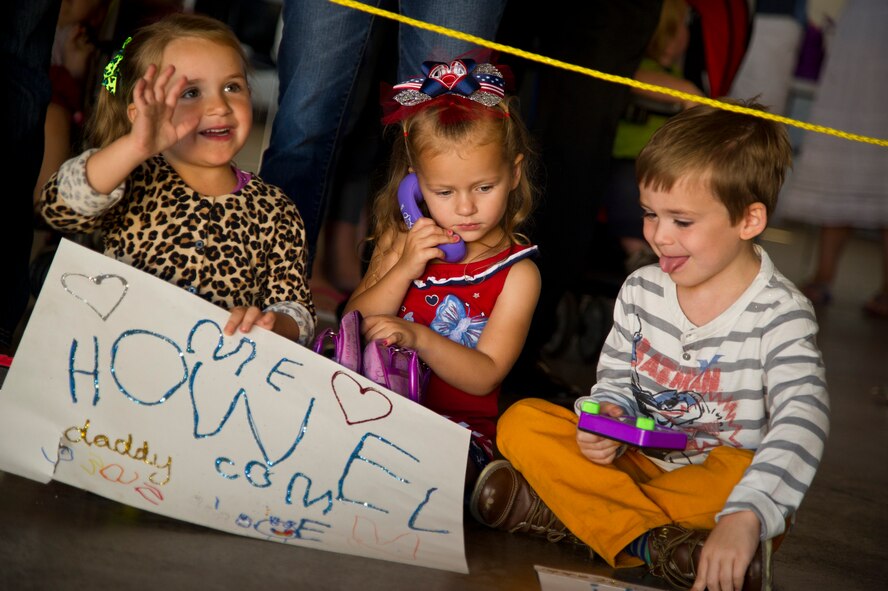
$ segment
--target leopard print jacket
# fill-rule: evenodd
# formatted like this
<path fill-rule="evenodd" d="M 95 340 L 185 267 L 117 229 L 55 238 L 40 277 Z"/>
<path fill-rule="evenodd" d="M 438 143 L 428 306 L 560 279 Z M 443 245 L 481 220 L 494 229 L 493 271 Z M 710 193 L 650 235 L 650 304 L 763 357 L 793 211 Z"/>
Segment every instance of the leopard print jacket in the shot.
<path fill-rule="evenodd" d="M 90 150 L 64 163 L 44 188 L 39 207 L 48 226 L 62 232 L 99 232 L 103 239 L 104 254 L 161 278 L 226 309 L 236 306 L 252 306 L 286 314 L 296 321 L 300 330 L 299 343 L 308 344 L 313 340 L 316 316 L 307 280 L 307 259 L 304 224 L 296 207 L 277 187 L 266 184 L 254 176 L 236 193 L 210 197 L 199 194 L 188 186 L 162 156 L 155 156 L 136 169 L 124 183 L 107 196 L 92 189 L 86 178 L 86 162 L 95 150 Z"/>

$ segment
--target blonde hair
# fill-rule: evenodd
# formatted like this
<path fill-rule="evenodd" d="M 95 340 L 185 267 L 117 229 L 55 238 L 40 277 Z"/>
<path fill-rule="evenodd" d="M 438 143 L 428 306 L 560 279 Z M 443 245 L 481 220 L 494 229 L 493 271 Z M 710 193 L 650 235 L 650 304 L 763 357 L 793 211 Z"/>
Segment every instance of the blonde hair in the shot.
<path fill-rule="evenodd" d="M 494 107 L 488 107 L 470 100 L 443 100 L 423 108 L 401 121 L 399 125 L 386 128 L 388 133 L 396 131 L 400 137 L 394 138 L 386 183 L 374 198 L 372 232 L 368 240 L 373 241 L 392 231 L 406 231 L 397 200 L 397 188 L 413 163 L 412 159 L 437 149 L 441 142 L 460 144 L 469 147 L 494 143 L 502 147 L 502 158 L 511 164 L 521 155 L 521 174 L 517 187 L 509 193 L 506 209 L 500 225 L 510 244 L 526 243 L 527 239 L 518 231 L 528 220 L 533 210 L 536 191 L 533 179 L 535 173 L 536 157 L 528 130 L 510 106 L 514 100 L 507 96 L 502 102 Z"/>
<path fill-rule="evenodd" d="M 199 14 L 173 13 L 136 31 L 124 49 L 122 58 L 118 66 L 116 92 L 112 94 L 105 88 L 101 88 L 96 103 L 86 127 L 86 145 L 100 148 L 127 134 L 132 126 L 126 110 L 133 101 L 133 92 L 136 84 L 151 64 L 160 66 L 164 50 L 171 41 L 185 37 L 204 39 L 235 50 L 243 62 L 245 74 L 249 72 L 249 61 L 237 37 L 227 25 L 213 18 Z"/>
<path fill-rule="evenodd" d="M 660 191 L 669 191 L 680 178 L 697 177 L 727 208 L 733 225 L 740 221 L 749 205 L 759 202 L 765 205 L 769 215 L 773 214 L 786 172 L 792 165 L 792 151 L 787 131 L 782 124 L 758 117 L 719 109 L 706 105 L 698 105 L 674 116 L 655 132 L 636 160 L 636 173 L 639 186 Z M 754 101 L 728 101 L 748 108 L 766 111 L 765 107 Z"/>

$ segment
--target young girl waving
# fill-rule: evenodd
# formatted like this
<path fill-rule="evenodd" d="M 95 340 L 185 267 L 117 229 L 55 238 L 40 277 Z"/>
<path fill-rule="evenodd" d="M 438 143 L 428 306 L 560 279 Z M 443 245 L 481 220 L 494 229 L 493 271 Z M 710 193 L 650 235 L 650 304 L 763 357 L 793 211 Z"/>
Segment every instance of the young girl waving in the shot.
<path fill-rule="evenodd" d="M 346 306 L 346 311 L 358 309 L 364 317 L 363 332 L 367 339 L 415 349 L 433 372 L 425 399 L 427 407 L 473 430 L 472 460 L 475 467 L 482 467 L 492 456 L 500 385 L 522 350 L 540 290 L 540 275 L 530 257 L 537 247 L 524 244 L 517 230 L 531 213 L 533 193 L 529 172 L 532 155 L 528 133 L 503 93 L 503 76 L 496 67 L 466 59 L 448 63 L 424 62 L 425 76 L 395 86 L 394 109 L 383 120 L 387 123 L 399 122 L 403 138 L 394 143 L 388 181 L 374 203 L 374 250 L 367 272 Z M 414 172 L 428 213 L 408 229 L 402 216 L 397 196 L 399 185 Z M 466 255 L 458 262 L 444 262 L 441 247 L 461 240 L 465 243 Z"/>
<path fill-rule="evenodd" d="M 101 92 L 87 129 L 88 141 L 95 147 L 66 162 L 44 187 L 39 208 L 48 224 L 61 231 L 101 231 L 105 254 L 162 278 L 232 312 L 224 330 L 228 335 L 260 326 L 305 344 L 312 340 L 316 318 L 307 283 L 303 222 L 294 205 L 279 189 L 234 166 L 231 161 L 247 141 L 252 124 L 252 108 L 246 57 L 236 36 L 222 23 L 206 16 L 175 13 L 137 31 L 106 67 Z"/>

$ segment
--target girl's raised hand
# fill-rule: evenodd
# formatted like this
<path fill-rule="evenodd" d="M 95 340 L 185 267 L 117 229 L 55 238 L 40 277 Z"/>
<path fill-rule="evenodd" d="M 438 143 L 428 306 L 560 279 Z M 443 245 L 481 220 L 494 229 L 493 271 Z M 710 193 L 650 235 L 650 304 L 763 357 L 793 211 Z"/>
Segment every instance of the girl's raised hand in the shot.
<path fill-rule="evenodd" d="M 188 81 L 184 76 L 172 83 L 175 67 L 171 64 L 158 74 L 156 65 L 152 64 L 141 79 L 136 84 L 133 94 L 133 102 L 128 109 L 132 125 L 131 134 L 146 157 L 162 152 L 196 129 L 199 122 L 198 115 L 175 123 L 173 117 L 177 103 Z"/>
<path fill-rule="evenodd" d="M 444 258 L 439 245 L 455 242 L 459 239 L 452 231 L 441 228 L 431 218 L 423 217 L 418 219 L 406 236 L 403 252 L 396 265 L 402 268 L 406 274 L 413 278 L 419 277 L 430 260 Z"/>

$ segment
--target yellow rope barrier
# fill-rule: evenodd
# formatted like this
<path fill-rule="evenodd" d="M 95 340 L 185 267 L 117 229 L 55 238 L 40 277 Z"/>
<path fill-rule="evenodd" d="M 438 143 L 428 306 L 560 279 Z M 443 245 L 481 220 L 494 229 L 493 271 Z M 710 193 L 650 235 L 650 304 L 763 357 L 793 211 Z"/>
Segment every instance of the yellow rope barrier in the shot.
<path fill-rule="evenodd" d="M 462 40 L 475 45 L 495 50 L 551 66 L 586 75 L 606 81 L 625 85 L 643 90 L 651 91 L 729 111 L 745 114 L 766 119 L 807 130 L 834 136 L 848 140 L 888 147 L 888 140 L 851 133 L 824 126 L 809 123 L 767 112 L 642 82 L 621 76 L 609 74 L 547 57 L 440 26 L 428 23 L 378 8 L 353 0 L 329 0 L 330 2 L 400 22 L 405 24 Z"/>

